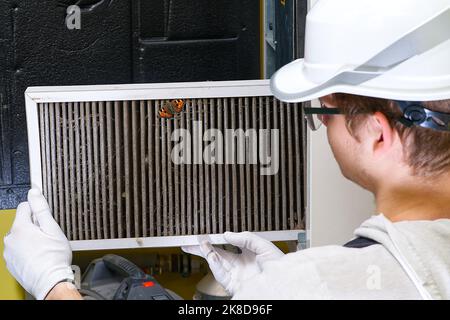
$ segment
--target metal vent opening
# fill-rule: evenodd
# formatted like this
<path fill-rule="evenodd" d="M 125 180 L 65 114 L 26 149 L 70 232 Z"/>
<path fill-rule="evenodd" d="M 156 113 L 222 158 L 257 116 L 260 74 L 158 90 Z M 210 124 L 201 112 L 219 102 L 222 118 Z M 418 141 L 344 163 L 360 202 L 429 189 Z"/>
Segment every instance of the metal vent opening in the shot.
<path fill-rule="evenodd" d="M 270 96 L 262 97 L 186 99 L 185 111 L 175 120 L 160 119 L 157 112 L 166 100 L 144 100 L 58 103 L 37 103 L 41 147 L 43 190 L 56 220 L 70 240 L 86 240 L 187 235 L 221 233 L 225 231 L 278 231 L 303 229 L 304 207 L 303 141 L 304 137 L 300 105 L 283 103 Z M 222 131 L 226 129 L 279 129 L 279 169 L 276 175 L 260 175 L 261 164 L 174 164 L 171 159 L 172 148 L 180 141 L 171 141 L 172 131 L 182 128 L 192 132 L 194 121 L 201 121 L 203 132 L 212 127 Z M 210 143 L 204 140 L 202 149 Z"/>

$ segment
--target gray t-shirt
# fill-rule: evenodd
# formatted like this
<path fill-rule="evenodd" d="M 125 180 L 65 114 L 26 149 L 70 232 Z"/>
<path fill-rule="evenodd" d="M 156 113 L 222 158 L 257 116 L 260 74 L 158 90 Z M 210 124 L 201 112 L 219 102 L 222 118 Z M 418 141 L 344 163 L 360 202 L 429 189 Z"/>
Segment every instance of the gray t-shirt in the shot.
<path fill-rule="evenodd" d="M 443 219 L 432 221 L 409 221 L 392 223 L 381 214 L 367 220 L 355 231 L 354 235 L 371 239 L 381 243 L 363 248 L 348 248 L 340 246 L 327 246 L 308 249 L 288 254 L 278 260 L 265 262 L 261 273 L 243 282 L 233 299 L 430 299 L 450 299 L 450 219 Z"/>

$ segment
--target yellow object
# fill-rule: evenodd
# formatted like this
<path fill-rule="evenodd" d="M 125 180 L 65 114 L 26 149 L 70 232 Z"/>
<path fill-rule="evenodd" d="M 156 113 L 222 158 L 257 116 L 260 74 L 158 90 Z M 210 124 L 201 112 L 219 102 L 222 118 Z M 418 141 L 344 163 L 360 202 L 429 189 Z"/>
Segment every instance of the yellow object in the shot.
<path fill-rule="evenodd" d="M 10 229 L 14 219 L 15 215 L 15 210 L 0 210 L 0 300 L 10 300 L 25 299 L 25 293 L 23 289 L 15 280 L 10 274 L 7 269 L 3 258 L 3 254 L 4 246 L 3 239 L 6 234 Z"/>
<path fill-rule="evenodd" d="M 3 257 L 3 252 L 4 248 L 3 239 L 6 234 L 10 229 L 15 216 L 15 210 L 0 210 L 0 300 L 16 300 L 25 298 L 25 292 L 10 274 L 7 269 Z M 199 282 L 204 275 L 200 274 L 187 278 L 183 278 L 178 274 L 169 273 L 157 276 L 162 285 L 172 290 L 186 299 L 192 299 L 196 284 Z M 102 251 L 102 252 L 91 251 L 89 252 L 75 252 L 73 258 L 75 264 L 81 260 L 85 260 L 89 262 L 106 254 L 111 252 Z M 141 254 L 157 252 L 161 254 L 180 253 L 180 248 L 165 248 L 163 249 L 147 249 L 138 252 Z M 288 248 L 285 242 L 279 242 L 275 244 L 284 252 L 288 252 Z M 116 254 L 123 255 L 138 253 L 131 250 L 117 250 Z"/>

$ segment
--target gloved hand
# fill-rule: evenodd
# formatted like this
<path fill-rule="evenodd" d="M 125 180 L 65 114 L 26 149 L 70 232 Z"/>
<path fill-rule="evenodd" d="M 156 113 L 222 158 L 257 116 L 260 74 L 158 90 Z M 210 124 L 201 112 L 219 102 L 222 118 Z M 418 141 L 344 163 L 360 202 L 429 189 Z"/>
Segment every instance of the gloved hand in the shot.
<path fill-rule="evenodd" d="M 4 239 L 5 248 L 4 253 L 4 257 L 7 267 L 10 272 L 22 286 L 22 287 L 37 299 L 42 300 L 56 284 L 67 279 L 73 281 L 74 277 L 71 267 L 72 254 L 70 245 L 68 240 L 52 216 L 47 202 L 39 190 L 35 189 L 31 189 L 28 194 L 28 202 L 23 202 L 18 206 L 15 219 L 9 234 Z M 32 220 L 32 214 L 36 222 L 35 225 Z"/>
<path fill-rule="evenodd" d="M 265 240 L 250 232 L 235 233 L 229 232 L 225 232 L 224 237 L 227 242 L 240 248 L 243 253 L 237 254 L 218 248 L 213 247 L 207 238 L 203 240 L 200 235 L 199 246 L 185 246 L 181 248 L 184 252 L 196 255 L 206 259 L 215 278 L 225 289 L 230 295 L 234 295 L 239 288 L 241 283 L 262 271 L 262 266 L 266 261 L 278 259 L 285 254 L 269 241 Z"/>

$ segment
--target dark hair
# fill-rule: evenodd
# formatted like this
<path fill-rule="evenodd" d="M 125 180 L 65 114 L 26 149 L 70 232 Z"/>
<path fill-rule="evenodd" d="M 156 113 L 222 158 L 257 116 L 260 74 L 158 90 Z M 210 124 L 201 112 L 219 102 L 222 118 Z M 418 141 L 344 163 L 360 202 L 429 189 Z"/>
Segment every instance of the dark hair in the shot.
<path fill-rule="evenodd" d="M 324 97 L 325 101 L 329 101 L 343 112 L 346 118 L 346 124 L 347 128 L 352 135 L 358 138 L 357 131 L 365 121 L 368 115 L 380 112 L 384 114 L 393 128 L 398 132 L 403 144 L 407 163 L 413 170 L 413 175 L 428 176 L 433 176 L 448 172 L 450 171 L 450 132 L 435 131 L 431 129 L 414 126 L 409 128 L 395 120 L 402 116 L 401 111 L 393 100 L 369 97 L 341 93 L 337 93 Z M 432 101 L 423 103 L 428 109 L 446 113 L 450 113 L 450 99 L 448 100 Z"/>

